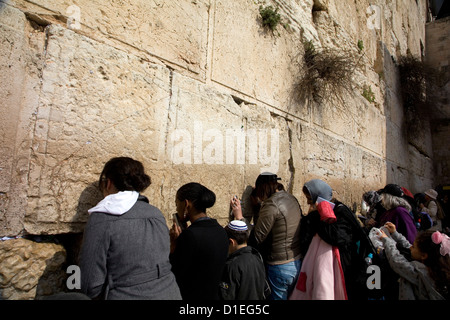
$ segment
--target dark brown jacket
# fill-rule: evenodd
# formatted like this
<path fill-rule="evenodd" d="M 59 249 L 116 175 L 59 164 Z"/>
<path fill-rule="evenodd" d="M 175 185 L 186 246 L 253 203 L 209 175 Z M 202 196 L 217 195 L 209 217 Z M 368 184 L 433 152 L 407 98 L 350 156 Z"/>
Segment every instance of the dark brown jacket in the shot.
<path fill-rule="evenodd" d="M 297 199 L 292 195 L 285 191 L 280 191 L 275 193 L 268 199 L 263 202 L 260 210 L 258 219 L 253 230 L 253 237 L 260 246 L 262 243 L 267 250 L 263 250 L 265 261 L 269 264 L 283 264 L 300 258 L 299 227 L 300 227 L 301 209 Z"/>

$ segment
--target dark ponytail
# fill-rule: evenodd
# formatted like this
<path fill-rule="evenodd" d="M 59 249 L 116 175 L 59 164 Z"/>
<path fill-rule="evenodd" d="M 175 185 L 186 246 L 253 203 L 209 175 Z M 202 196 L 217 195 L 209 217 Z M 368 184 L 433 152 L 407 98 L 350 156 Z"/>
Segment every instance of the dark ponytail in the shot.
<path fill-rule="evenodd" d="M 129 157 L 117 157 L 111 159 L 106 163 L 100 176 L 99 185 L 100 189 L 104 188 L 107 179 L 110 179 L 118 191 L 132 191 L 143 192 L 151 183 L 151 178 L 146 174 L 142 163 Z"/>
<path fill-rule="evenodd" d="M 180 201 L 188 200 L 192 202 L 195 209 L 199 212 L 205 213 L 207 208 L 211 207 L 215 204 L 216 198 L 215 193 L 202 185 L 198 183 L 193 182 L 183 185 L 177 192 L 177 199 Z"/>

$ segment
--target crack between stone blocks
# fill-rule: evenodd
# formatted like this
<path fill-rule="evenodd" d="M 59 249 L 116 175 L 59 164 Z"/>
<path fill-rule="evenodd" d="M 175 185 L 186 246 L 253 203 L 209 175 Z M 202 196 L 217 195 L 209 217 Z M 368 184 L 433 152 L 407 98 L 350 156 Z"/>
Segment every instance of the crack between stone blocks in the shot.
<path fill-rule="evenodd" d="M 166 66 L 169 70 L 169 96 L 167 112 L 166 125 L 164 136 L 164 149 L 165 153 L 167 151 L 168 137 L 169 133 L 170 115 L 173 93 L 173 81 L 174 69 L 166 65 Z"/>
<path fill-rule="evenodd" d="M 292 194 L 293 192 L 294 185 L 295 171 L 293 156 L 292 147 L 292 134 L 293 134 L 292 130 L 289 126 L 289 122 L 286 118 L 286 125 L 288 129 L 289 149 L 289 155 L 288 164 L 290 175 L 289 181 L 288 184 L 288 189 L 287 187 L 288 192 Z"/>
<path fill-rule="evenodd" d="M 173 91 L 173 83 L 174 69 L 167 65 L 166 66 L 166 67 L 169 71 L 169 96 L 167 110 L 166 126 L 165 129 L 163 142 L 164 146 L 162 151 L 160 145 L 160 150 L 159 155 L 164 159 L 167 154 L 167 149 L 169 132 L 170 118 L 170 112 L 172 103 Z M 159 194 L 163 202 L 164 202 L 164 176 L 159 187 Z"/>
<path fill-rule="evenodd" d="M 423 156 L 427 159 L 430 159 L 430 156 L 418 146 L 414 143 L 413 142 L 409 142 L 409 146 L 410 144 L 419 154 Z"/>
<path fill-rule="evenodd" d="M 42 97 L 43 77 L 44 71 L 46 64 L 47 50 L 49 42 L 50 35 L 49 34 L 49 28 L 51 24 L 43 25 L 39 24 L 45 28 L 43 29 L 44 35 L 44 43 L 42 55 L 42 68 L 41 72 L 39 76 L 39 96 L 35 111 L 32 117 L 34 122 L 32 134 L 30 148 L 31 146 L 30 159 L 28 163 L 27 184 L 30 182 L 31 168 L 33 160 L 37 158 L 37 154 L 39 154 L 38 150 L 35 150 L 36 135 L 36 131 L 38 124 L 38 118 L 39 110 L 41 106 L 42 102 Z M 36 24 L 36 21 L 32 19 L 27 14 L 27 18 L 29 22 L 34 21 Z M 43 154 L 46 155 L 47 153 L 47 146 L 45 146 L 45 150 Z M 39 177 L 39 188 L 40 190 L 41 179 Z M 47 130 L 47 138 L 48 136 L 48 128 Z M 46 119 L 48 124 L 49 119 Z"/>

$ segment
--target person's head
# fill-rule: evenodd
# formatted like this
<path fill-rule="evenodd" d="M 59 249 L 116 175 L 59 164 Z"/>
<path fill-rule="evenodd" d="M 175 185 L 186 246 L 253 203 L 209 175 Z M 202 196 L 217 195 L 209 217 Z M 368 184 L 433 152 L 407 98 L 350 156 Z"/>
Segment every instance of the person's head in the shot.
<path fill-rule="evenodd" d="M 413 245 L 410 249 L 411 251 L 411 257 L 415 260 L 421 261 L 428 266 L 435 263 L 442 257 L 449 257 L 450 252 L 450 239 L 446 235 L 441 233 L 438 231 L 429 230 L 425 230 L 417 235 Z"/>
<path fill-rule="evenodd" d="M 215 193 L 199 183 L 192 182 L 184 185 L 178 189 L 176 196 L 176 200 L 177 214 L 183 221 L 187 221 L 187 219 L 191 219 L 201 213 L 206 214 L 206 209 L 211 207 L 215 204 L 216 198 Z"/>
<path fill-rule="evenodd" d="M 371 190 L 372 191 L 367 191 L 367 192 L 363 194 L 363 200 L 371 207 L 375 206 L 377 203 L 381 201 L 381 198 L 379 194 L 375 191 Z"/>
<path fill-rule="evenodd" d="M 362 214 L 366 215 L 374 210 L 375 210 L 376 205 L 381 201 L 381 197 L 380 196 L 376 191 L 372 190 L 365 192 L 362 197 L 361 210 Z"/>
<path fill-rule="evenodd" d="M 332 188 L 325 182 L 319 179 L 314 179 L 305 183 L 302 190 L 304 194 L 307 199 L 307 203 L 311 205 L 315 204 L 317 201 L 318 197 L 320 197 L 328 201 L 331 201 L 333 197 L 332 194 Z"/>
<path fill-rule="evenodd" d="M 410 249 L 412 259 L 419 261 L 426 265 L 430 272 L 431 277 L 435 280 L 436 285 L 441 294 L 448 295 L 450 287 L 450 239 L 446 235 L 436 231 L 427 230 L 419 233 Z"/>
<path fill-rule="evenodd" d="M 248 228 L 245 222 L 238 220 L 233 220 L 224 228 L 228 236 L 229 240 L 229 255 L 238 249 L 247 245 L 248 238 L 249 236 L 248 232 Z"/>
<path fill-rule="evenodd" d="M 387 210 L 390 210 L 399 207 L 404 207 L 408 212 L 412 210 L 411 206 L 406 199 L 398 197 L 388 193 L 385 193 L 381 194 L 381 203 L 383 207 Z"/>
<path fill-rule="evenodd" d="M 435 251 L 436 247 L 431 240 L 431 236 L 433 232 L 428 230 L 418 234 L 413 244 L 410 248 L 411 255 L 411 259 L 419 261 L 425 264 L 425 261 L 429 261 L 429 252 L 431 253 Z M 433 254 L 431 254 L 430 259 L 431 257 Z"/>
<path fill-rule="evenodd" d="M 402 197 L 404 196 L 404 192 L 402 188 L 399 185 L 395 184 L 388 184 L 382 189 L 378 190 L 379 195 L 384 194 L 389 194 L 398 197 Z"/>
<path fill-rule="evenodd" d="M 404 193 L 403 189 L 399 186 L 395 184 L 387 184 L 384 188 L 378 191 L 381 197 L 381 204 L 386 210 L 390 210 L 399 207 L 403 207 L 409 211 L 412 210 L 411 206 L 408 201 L 404 197 Z"/>
<path fill-rule="evenodd" d="M 425 200 L 428 201 L 432 200 L 436 201 L 438 195 L 437 191 L 436 191 L 433 189 L 428 189 L 428 190 L 424 192 L 425 196 Z"/>
<path fill-rule="evenodd" d="M 132 191 L 143 192 L 151 183 L 151 178 L 146 174 L 142 163 L 129 157 L 116 157 L 109 160 L 105 165 L 100 175 L 99 182 L 99 187 L 104 196 L 121 191 Z"/>
<path fill-rule="evenodd" d="M 262 201 L 266 200 L 276 192 L 279 191 L 284 190 L 284 186 L 277 181 L 282 180 L 277 175 L 269 172 L 264 172 L 259 175 L 256 180 L 255 185 L 254 195 Z"/>
<path fill-rule="evenodd" d="M 422 204 L 426 202 L 425 198 L 425 194 L 423 193 L 418 193 L 414 195 L 414 198 L 416 205 Z"/>

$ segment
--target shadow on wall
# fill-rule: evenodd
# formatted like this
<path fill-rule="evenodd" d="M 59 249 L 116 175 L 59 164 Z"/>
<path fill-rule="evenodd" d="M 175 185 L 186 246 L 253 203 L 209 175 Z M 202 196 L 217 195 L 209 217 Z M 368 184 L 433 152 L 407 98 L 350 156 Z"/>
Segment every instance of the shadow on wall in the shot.
<path fill-rule="evenodd" d="M 39 279 L 37 284 L 36 293 L 35 299 L 39 300 L 51 295 L 61 292 L 65 290 L 66 278 L 65 266 L 66 256 L 63 251 L 58 251 L 60 252 L 56 252 L 54 256 L 46 260 L 46 267 L 42 275 Z"/>
<path fill-rule="evenodd" d="M 104 198 L 98 187 L 98 182 L 93 182 L 88 185 L 81 193 L 79 198 L 75 216 L 73 217 L 72 222 L 75 232 L 63 234 L 55 235 L 56 242 L 62 245 L 67 253 L 65 255 L 61 252 L 56 253 L 52 258 L 46 260 L 47 267 L 38 282 L 35 299 L 40 300 L 76 300 L 86 298 L 77 292 L 68 289 L 66 284 L 67 280 L 70 275 L 66 271 L 70 265 L 79 265 L 79 255 L 81 248 L 83 237 L 83 231 L 88 218 L 88 210 L 96 205 L 99 201 Z"/>
<path fill-rule="evenodd" d="M 64 245 L 68 251 L 67 254 L 68 255 L 67 260 L 68 265 L 74 264 L 78 266 L 78 258 L 81 247 L 83 235 L 84 228 L 86 223 L 88 219 L 88 210 L 96 205 L 100 201 L 104 198 L 101 192 L 98 187 L 98 181 L 94 181 L 96 182 L 91 183 L 84 189 L 80 195 L 78 202 L 77 209 L 76 213 L 72 220 L 75 229 L 81 232 L 74 234 L 66 239 L 66 241 Z"/>
<path fill-rule="evenodd" d="M 375 65 L 375 71 L 383 78 L 385 85 L 384 101 L 383 101 L 386 124 L 385 156 L 386 160 L 386 183 L 393 183 L 398 184 L 411 190 L 415 190 L 423 183 L 414 170 L 417 165 L 413 162 L 420 161 L 420 155 L 427 155 L 426 146 L 423 146 L 427 136 L 428 128 L 428 119 L 425 115 L 419 116 L 408 104 L 409 97 L 404 94 L 406 87 L 410 82 L 401 71 L 405 57 L 398 56 L 397 59 L 393 56 L 384 43 L 381 40 L 378 45 L 377 57 L 377 61 Z M 419 150 L 419 157 L 411 153 L 413 148 Z"/>
<path fill-rule="evenodd" d="M 88 185 L 82 192 L 79 198 L 76 213 L 72 220 L 75 225 L 79 224 L 82 225 L 82 229 L 84 229 L 84 225 L 88 218 L 88 210 L 96 205 L 100 201 L 103 199 L 103 195 L 99 189 L 98 184 L 98 180 Z"/>
<path fill-rule="evenodd" d="M 386 183 L 402 183 L 396 180 L 396 176 L 393 171 L 393 164 L 392 160 L 395 158 L 395 154 L 398 152 L 399 146 L 398 136 L 393 131 L 393 124 L 390 123 L 390 119 L 393 113 L 395 108 L 402 105 L 402 102 L 396 93 L 400 90 L 400 80 L 395 63 L 394 58 L 389 51 L 384 42 L 379 41 L 377 49 L 377 60 L 374 67 L 376 72 L 383 77 L 385 84 L 384 100 L 382 104 L 384 107 L 384 113 L 386 121 L 385 125 L 386 131 L 385 149 Z M 385 186 L 378 186 L 381 188 Z"/>

